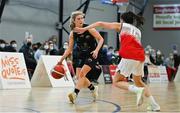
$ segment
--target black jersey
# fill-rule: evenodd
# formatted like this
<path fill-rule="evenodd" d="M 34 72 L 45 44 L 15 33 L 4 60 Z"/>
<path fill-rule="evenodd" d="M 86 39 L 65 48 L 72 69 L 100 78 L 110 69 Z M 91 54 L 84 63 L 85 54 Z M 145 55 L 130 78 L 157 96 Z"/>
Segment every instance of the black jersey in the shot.
<path fill-rule="evenodd" d="M 97 43 L 96 39 L 90 34 L 88 30 L 87 31 L 81 34 L 78 34 L 74 32 L 73 34 L 75 47 L 78 53 L 81 53 L 77 56 L 80 57 L 85 57 L 90 55 L 90 53 L 96 49 Z M 83 25 L 83 27 L 87 26 L 88 25 Z"/>

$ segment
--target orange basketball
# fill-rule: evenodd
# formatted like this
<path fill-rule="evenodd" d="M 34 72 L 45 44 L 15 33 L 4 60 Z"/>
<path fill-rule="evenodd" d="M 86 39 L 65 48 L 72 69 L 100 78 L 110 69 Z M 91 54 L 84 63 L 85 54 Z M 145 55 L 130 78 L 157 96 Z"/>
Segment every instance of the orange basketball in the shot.
<path fill-rule="evenodd" d="M 51 73 L 52 77 L 56 79 L 60 79 L 65 76 L 65 72 L 64 67 L 63 65 L 57 65 L 52 69 Z"/>

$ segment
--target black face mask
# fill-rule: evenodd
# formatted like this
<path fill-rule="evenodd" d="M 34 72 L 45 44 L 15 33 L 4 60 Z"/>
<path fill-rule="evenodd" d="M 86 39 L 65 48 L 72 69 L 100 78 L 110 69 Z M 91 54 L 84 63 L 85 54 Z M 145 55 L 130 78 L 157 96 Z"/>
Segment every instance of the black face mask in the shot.
<path fill-rule="evenodd" d="M 33 44 L 31 42 L 27 42 L 27 46 L 29 47 Z"/>
<path fill-rule="evenodd" d="M 34 51 L 38 51 L 36 50 L 39 48 L 35 47 L 33 49 Z"/>

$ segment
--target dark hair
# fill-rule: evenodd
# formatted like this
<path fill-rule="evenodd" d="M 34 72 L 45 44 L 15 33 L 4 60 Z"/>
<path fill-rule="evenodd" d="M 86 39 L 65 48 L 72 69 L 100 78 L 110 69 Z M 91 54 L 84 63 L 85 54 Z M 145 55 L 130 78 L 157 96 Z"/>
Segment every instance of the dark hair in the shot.
<path fill-rule="evenodd" d="M 144 17 L 143 17 L 139 15 L 134 14 L 134 13 L 130 11 L 125 13 L 124 12 L 121 16 L 121 19 L 126 23 L 132 24 L 136 26 L 137 27 L 141 27 L 144 23 Z"/>
<path fill-rule="evenodd" d="M 10 41 L 10 44 L 17 43 L 15 40 L 11 40 L 13 41 Z"/>

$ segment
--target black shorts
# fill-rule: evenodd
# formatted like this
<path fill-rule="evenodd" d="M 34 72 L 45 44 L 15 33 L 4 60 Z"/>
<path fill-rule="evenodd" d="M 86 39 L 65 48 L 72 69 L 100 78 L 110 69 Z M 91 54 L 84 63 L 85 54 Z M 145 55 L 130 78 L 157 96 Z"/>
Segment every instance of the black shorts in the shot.
<path fill-rule="evenodd" d="M 93 80 L 98 80 L 99 77 L 102 71 L 101 67 L 99 66 L 101 65 L 96 64 L 98 65 L 96 65 L 88 72 L 86 76 L 90 81 Z"/>
<path fill-rule="evenodd" d="M 94 59 L 92 56 L 92 55 L 85 56 L 85 55 L 78 58 L 73 60 L 73 61 L 75 68 L 82 68 L 84 64 L 85 65 L 87 65 L 92 69 L 87 73 L 86 77 L 89 79 L 93 77 L 93 76 L 99 76 L 101 72 L 101 68 L 98 64 L 98 59 Z M 96 78 L 98 77 L 94 77 Z"/>
<path fill-rule="evenodd" d="M 90 57 L 76 59 L 74 62 L 75 63 L 75 67 L 77 67 L 82 68 L 84 64 L 85 65 L 89 65 L 87 66 L 91 67 L 91 69 L 96 65 L 98 60 L 93 58 L 92 56 L 88 56 Z"/>

